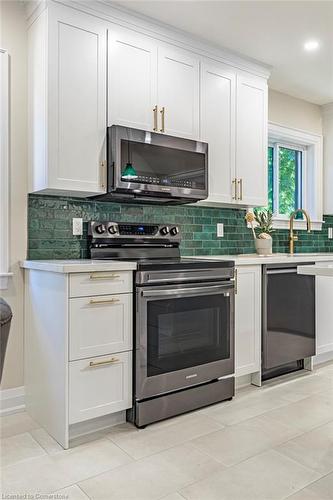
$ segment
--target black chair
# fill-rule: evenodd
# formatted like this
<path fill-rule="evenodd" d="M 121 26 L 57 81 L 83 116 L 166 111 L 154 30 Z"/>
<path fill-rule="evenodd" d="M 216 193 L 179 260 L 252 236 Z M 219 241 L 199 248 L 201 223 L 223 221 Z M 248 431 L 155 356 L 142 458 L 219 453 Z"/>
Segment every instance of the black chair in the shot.
<path fill-rule="evenodd" d="M 4 299 L 0 298 L 0 381 L 1 383 L 3 369 L 6 350 L 9 334 L 12 316 L 12 312 L 10 307 Z"/>

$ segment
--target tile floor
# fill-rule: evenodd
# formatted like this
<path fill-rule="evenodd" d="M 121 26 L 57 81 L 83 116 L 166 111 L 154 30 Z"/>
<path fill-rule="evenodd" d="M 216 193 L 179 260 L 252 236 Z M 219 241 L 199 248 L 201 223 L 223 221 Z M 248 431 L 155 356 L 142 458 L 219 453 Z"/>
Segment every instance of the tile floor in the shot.
<path fill-rule="evenodd" d="M 1 418 L 1 482 L 3 495 L 26 494 L 30 499 L 43 495 L 53 498 L 75 500 L 94 499 L 99 500 L 224 500 L 268 500 L 289 498 L 293 500 L 333 499 L 333 364 L 325 364 L 312 373 L 304 374 L 259 388 L 249 387 L 239 391 L 233 401 L 219 404 L 138 430 L 129 424 L 123 424 L 108 430 L 94 440 L 65 451 L 24 412 Z"/>

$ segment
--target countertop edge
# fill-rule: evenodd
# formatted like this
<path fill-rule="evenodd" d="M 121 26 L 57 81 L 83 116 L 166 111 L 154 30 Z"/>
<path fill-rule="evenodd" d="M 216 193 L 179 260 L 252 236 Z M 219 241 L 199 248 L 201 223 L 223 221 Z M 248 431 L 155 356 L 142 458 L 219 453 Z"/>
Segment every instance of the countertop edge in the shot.
<path fill-rule="evenodd" d="M 315 276 L 333 277 L 333 263 L 332 261 L 332 265 L 328 266 L 312 265 L 314 266 L 303 266 L 301 265 L 297 267 L 297 273 L 302 275 Z"/>
<path fill-rule="evenodd" d="M 263 256 L 245 256 L 245 257 L 238 255 L 210 255 L 196 256 L 190 257 L 195 259 L 216 260 L 233 260 L 236 266 L 256 265 L 277 264 L 283 264 L 303 262 L 309 262 L 332 261 L 333 264 L 333 253 L 327 254 L 318 255 L 302 253 L 303 254 L 297 254 L 293 256 L 286 255 L 286 256 L 281 255 Z"/>
<path fill-rule="evenodd" d="M 92 272 L 103 271 L 135 271 L 137 266 L 135 262 L 110 260 L 96 261 L 80 259 L 76 260 L 67 260 L 69 261 L 61 260 L 25 260 L 20 262 L 20 267 L 24 269 L 36 270 L 52 272 L 65 274 L 70 273 Z"/>

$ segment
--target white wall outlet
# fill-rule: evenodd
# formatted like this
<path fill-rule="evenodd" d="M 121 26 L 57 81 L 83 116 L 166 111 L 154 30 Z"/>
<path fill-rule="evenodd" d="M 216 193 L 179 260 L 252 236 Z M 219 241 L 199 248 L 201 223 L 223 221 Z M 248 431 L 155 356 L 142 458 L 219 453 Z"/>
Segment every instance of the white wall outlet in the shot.
<path fill-rule="evenodd" d="M 331 227 L 329 227 L 328 230 L 328 239 L 333 239 L 333 228 Z"/>
<path fill-rule="evenodd" d="M 72 231 L 74 236 L 81 236 L 83 233 L 83 219 L 81 218 L 73 218 L 72 221 Z"/>
<path fill-rule="evenodd" d="M 217 223 L 217 237 L 224 237 L 224 224 L 222 223 Z"/>

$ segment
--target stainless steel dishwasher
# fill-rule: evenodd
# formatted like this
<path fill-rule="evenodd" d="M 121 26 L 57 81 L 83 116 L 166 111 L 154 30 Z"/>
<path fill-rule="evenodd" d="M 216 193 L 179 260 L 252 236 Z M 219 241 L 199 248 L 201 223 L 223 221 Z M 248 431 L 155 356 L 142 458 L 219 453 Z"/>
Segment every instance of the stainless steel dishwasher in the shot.
<path fill-rule="evenodd" d="M 275 264 L 263 266 L 262 309 L 262 380 L 266 380 L 277 376 L 304 368 L 304 358 L 315 356 L 315 277 L 296 274 L 298 264 L 291 264 Z M 302 265 L 313 265 L 313 262 L 302 263 Z"/>

